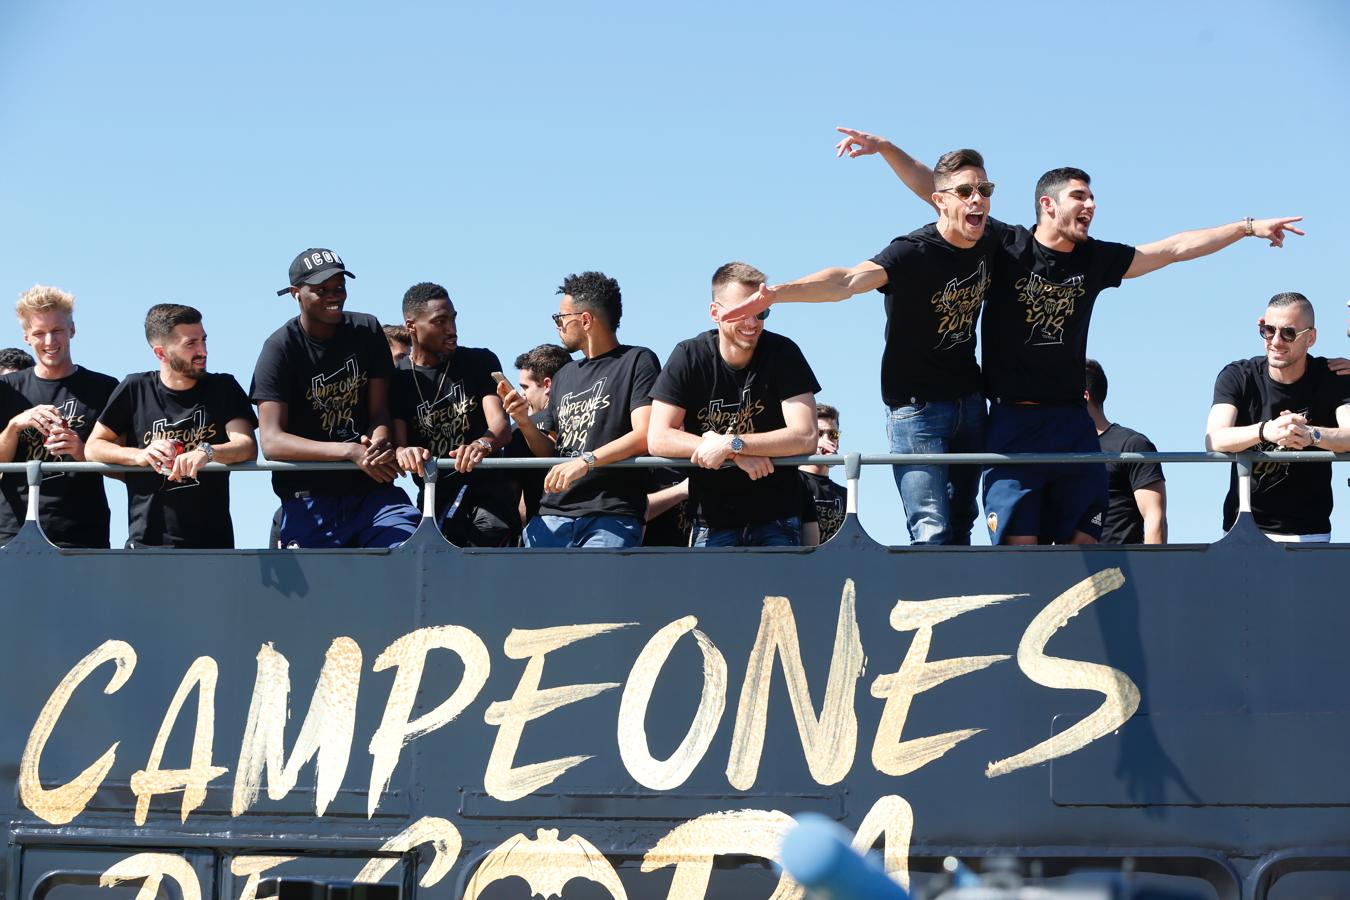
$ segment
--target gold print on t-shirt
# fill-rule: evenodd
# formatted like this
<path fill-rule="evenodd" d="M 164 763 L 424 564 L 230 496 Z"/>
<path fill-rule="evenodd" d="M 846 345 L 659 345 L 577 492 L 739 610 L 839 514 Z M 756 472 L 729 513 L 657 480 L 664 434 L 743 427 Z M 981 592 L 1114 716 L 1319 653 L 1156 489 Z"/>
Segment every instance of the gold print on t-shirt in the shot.
<path fill-rule="evenodd" d="M 1082 275 L 1077 275 L 1059 283 L 1048 281 L 1038 274 L 1031 274 L 1026 278 L 1018 280 L 1016 286 L 1018 300 L 1026 307 L 1026 321 L 1032 326 L 1026 342 L 1034 346 L 1061 345 L 1064 341 L 1064 327 L 1067 320 L 1075 314 L 1076 299 L 1085 295 Z"/>
<path fill-rule="evenodd" d="M 355 356 L 349 356 L 340 369 L 328 374 L 317 374 L 313 376 L 306 397 L 320 417 L 321 426 L 326 432 L 330 440 L 338 442 L 349 442 L 358 440 L 360 436 L 354 422 L 354 411 L 359 401 L 361 389 L 368 383 L 367 374 L 361 370 Z"/>
<path fill-rule="evenodd" d="M 939 291 L 933 294 L 930 300 L 939 319 L 938 327 L 939 341 L 934 350 L 945 350 L 974 340 L 974 325 L 990 281 L 985 260 L 981 260 L 974 272 L 964 278 L 953 278 Z"/>
<path fill-rule="evenodd" d="M 31 427 L 22 430 L 21 437 L 24 446 L 22 451 L 25 461 L 59 461 L 59 458 L 48 451 L 45 444 L 46 436 L 36 429 Z M 78 433 L 84 429 L 86 418 L 85 414 L 77 411 L 77 400 L 69 399 L 57 409 L 68 428 Z M 65 473 L 44 473 L 43 482 L 53 478 L 63 477 Z"/>
<path fill-rule="evenodd" d="M 755 432 L 754 417 L 764 412 L 763 402 L 750 397 L 750 387 L 746 386 L 741 392 L 740 400 L 730 405 L 720 398 L 712 399 L 706 407 L 698 413 L 699 433 L 705 433 L 710 431 L 722 434 L 750 434 Z"/>
<path fill-rule="evenodd" d="M 417 423 L 434 457 L 444 457 L 464 443 L 468 436 L 470 413 L 478 407 L 478 400 L 473 397 L 467 397 L 463 381 L 452 383 L 444 395 L 432 400 L 419 403 L 416 409 Z"/>
<path fill-rule="evenodd" d="M 218 433 L 215 425 L 207 420 L 206 411 L 198 405 L 188 416 L 171 423 L 165 418 L 158 419 L 152 423 L 151 429 L 142 435 L 141 447 L 145 447 L 156 440 L 176 440 L 182 443 L 185 451 L 194 449 L 202 444 L 207 443 Z"/>
<path fill-rule="evenodd" d="M 601 377 L 589 388 L 583 392 L 568 394 L 562 397 L 558 405 L 557 421 L 558 435 L 558 449 L 561 455 L 574 455 L 585 449 L 588 432 L 595 422 L 598 411 L 610 407 L 610 395 L 603 393 L 607 377 Z"/>

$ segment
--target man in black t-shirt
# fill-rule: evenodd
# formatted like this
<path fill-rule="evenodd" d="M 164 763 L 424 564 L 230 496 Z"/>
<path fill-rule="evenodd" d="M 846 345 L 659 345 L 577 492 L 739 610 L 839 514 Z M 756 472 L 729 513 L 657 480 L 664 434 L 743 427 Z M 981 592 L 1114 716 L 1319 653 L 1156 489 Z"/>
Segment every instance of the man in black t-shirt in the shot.
<path fill-rule="evenodd" d="M 1313 306 L 1303 294 L 1287 292 L 1274 295 L 1257 325 L 1265 346 L 1265 355 L 1229 363 L 1218 376 L 1206 431 L 1206 449 L 1223 452 L 1321 449 L 1336 452 L 1350 451 L 1350 379 L 1331 372 L 1325 359 L 1308 354 L 1316 339 Z M 1273 539 L 1285 541 L 1329 541 L 1332 504 L 1331 463 L 1292 463 L 1256 462 L 1251 477 L 1251 511 L 1258 527 Z M 1233 526 L 1240 508 L 1236 466 L 1232 469 L 1222 525 L 1226 531 Z"/>
<path fill-rule="evenodd" d="M 847 511 L 847 489 L 830 479 L 830 467 L 822 465 L 800 466 L 803 484 L 807 491 L 809 501 L 814 505 L 817 521 L 816 540 L 804 539 L 803 543 L 808 546 L 826 543 L 842 527 Z M 816 404 L 817 441 L 814 453 L 821 456 L 835 455 L 839 452 L 840 430 L 840 419 L 838 409 L 828 404 Z M 808 530 L 804 527 L 804 537 Z"/>
<path fill-rule="evenodd" d="M 981 155 L 964 148 L 943 155 L 930 175 L 931 201 L 939 211 L 939 221 L 894 240 L 874 257 L 851 268 L 829 268 L 785 285 L 763 286 L 744 302 L 724 310 L 723 319 L 730 324 L 767 309 L 771 303 L 839 301 L 874 288 L 885 297 L 886 327 L 881 369 L 882 398 L 888 408 L 887 429 L 891 453 L 976 452 L 982 450 L 985 405 L 975 353 L 975 329 L 991 278 L 998 244 L 988 231 L 990 200 L 995 186 L 987 180 Z M 908 465 L 892 467 L 905 510 L 909 535 L 913 544 L 968 544 L 977 509 L 978 470 L 974 466 Z"/>
<path fill-rule="evenodd" d="M 989 228 L 1000 244 L 981 331 L 985 388 L 991 404 L 986 431 L 987 450 L 1000 453 L 1097 452 L 1100 445 L 1082 400 L 1089 320 L 1099 292 L 1171 264 L 1211 254 L 1245 237 L 1257 236 L 1281 247 L 1286 233 L 1304 234 L 1294 225 L 1301 217 L 1241 221 L 1208 229 L 1185 232 L 1137 247 L 1094 240 L 1087 235 L 1096 208 L 1088 174 L 1066 166 L 1044 173 L 1036 187 L 1037 225 L 1033 230 L 992 221 Z M 998 544 L 1097 543 L 1107 502 L 1105 467 L 1093 465 L 1011 465 L 993 466 L 984 472 L 984 505 L 991 541 Z M 915 195 L 931 204 L 936 174 L 885 139 L 849 129 L 840 129 L 846 136 L 835 148 L 854 157 L 878 152 Z"/>
<path fill-rule="evenodd" d="M 389 417 L 389 388 L 393 368 L 387 341 L 376 318 L 365 314 L 344 312 L 348 273 L 340 257 L 328 249 L 311 248 L 298 255 L 289 268 L 290 286 L 277 292 L 279 296 L 289 293 L 298 301 L 300 314 L 273 333 L 263 345 L 249 394 L 258 407 L 259 435 L 264 454 L 273 461 L 339 461 L 355 463 L 360 470 L 333 472 L 274 472 L 273 489 L 282 501 L 281 543 L 289 547 L 396 547 L 416 530 L 419 516 L 403 491 L 391 483 L 399 476 Z"/>
<path fill-rule="evenodd" d="M 1116 462 L 1106 463 L 1109 497 L 1100 542 L 1107 544 L 1163 544 L 1167 543 L 1166 486 L 1161 464 L 1154 462 Z M 1089 358 L 1086 362 L 1086 407 L 1093 420 L 1103 453 L 1156 452 L 1156 446 L 1143 434 L 1109 421 L 1103 412 L 1109 382 L 1099 362 Z"/>
<path fill-rule="evenodd" d="M 189 306 L 160 303 L 149 309 L 145 322 L 146 339 L 160 364 L 158 370 L 129 375 L 113 392 L 90 437 L 86 452 L 92 461 L 154 469 L 155 474 L 125 476 L 128 496 L 128 547 L 234 548 L 234 536 L 230 514 L 228 473 L 200 471 L 211 462 L 230 464 L 255 460 L 257 450 L 254 438 L 255 416 L 247 396 L 231 374 L 207 373 L 207 342 L 200 312 Z"/>
<path fill-rule="evenodd" d="M 622 312 L 621 292 L 617 281 L 597 271 L 568 276 L 557 292 L 563 295 L 554 319 L 562 346 L 571 353 L 581 349 L 584 358 L 567 363 L 553 377 L 548 403 L 538 424 L 531 420 L 527 400 L 505 382 L 497 387 L 505 407 L 536 457 L 572 457 L 552 467 L 547 474 L 539 514 L 528 523 L 523 536 L 526 547 L 628 547 L 640 544 L 646 504 L 646 473 L 638 468 L 604 469 L 607 465 L 646 453 L 650 402 L 649 393 L 660 366 L 650 349 L 619 344 L 616 335 Z"/>
<path fill-rule="evenodd" d="M 85 461 L 85 443 L 93 429 L 97 417 L 117 383 L 112 377 L 76 366 L 71 360 L 70 343 L 75 334 L 73 296 L 56 288 L 38 285 L 23 293 L 15 306 L 25 337 L 34 354 L 36 366 L 0 377 L 0 422 L 6 423 L 0 433 L 0 461 Z M 45 536 L 58 547 L 106 549 L 109 545 L 109 511 L 101 475 L 51 472 L 43 474 L 38 501 L 38 519 Z M 0 545 L 14 537 L 25 519 L 28 497 L 26 477 L 12 474 L 0 480 Z"/>
<path fill-rule="evenodd" d="M 690 501 L 697 510 L 692 546 L 796 546 L 801 544 L 802 488 L 796 466 L 775 466 L 772 458 L 810 454 L 816 447 L 814 394 L 820 387 L 798 346 L 786 337 L 763 330 L 768 311 L 733 322 L 723 321 L 722 310 L 741 304 L 766 281 L 762 272 L 742 262 L 730 262 L 718 268 L 712 278 L 712 299 L 708 313 L 717 327 L 677 345 L 651 391 L 653 406 L 647 444 L 655 455 L 689 458 L 700 466 L 690 473 Z"/>
<path fill-rule="evenodd" d="M 567 349 L 555 344 L 541 344 L 517 356 L 514 362 L 517 373 L 518 390 L 526 403 L 528 416 L 538 429 L 549 401 L 553 375 L 572 359 Z M 540 468 L 508 469 L 508 479 L 519 515 L 521 528 L 537 515 L 542 498 L 547 470 Z M 523 434 L 513 423 L 510 439 L 503 452 L 506 458 L 530 458 L 534 456 Z"/>
<path fill-rule="evenodd" d="M 435 515 L 443 535 L 457 546 L 506 546 L 514 542 L 516 531 L 507 483 L 499 472 L 474 471 L 481 459 L 498 454 L 509 438 L 509 426 L 491 373 L 500 371 L 500 362 L 490 350 L 458 346 L 457 313 L 445 287 L 425 281 L 408 289 L 403 298 L 402 310 L 411 343 L 411 353 L 394 372 L 393 413 L 400 469 L 413 473 L 421 489 L 426 459 L 453 459 L 454 467 L 443 472 L 437 481 Z M 419 492 L 418 506 L 424 505 Z"/>

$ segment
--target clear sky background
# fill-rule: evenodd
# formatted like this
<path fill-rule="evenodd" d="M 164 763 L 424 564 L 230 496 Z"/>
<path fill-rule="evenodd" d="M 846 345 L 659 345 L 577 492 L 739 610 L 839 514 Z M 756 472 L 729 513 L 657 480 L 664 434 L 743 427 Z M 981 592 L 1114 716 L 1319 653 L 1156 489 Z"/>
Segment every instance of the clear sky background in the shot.
<path fill-rule="evenodd" d="M 1277 251 L 1254 239 L 1102 294 L 1088 345 L 1111 379 L 1107 416 L 1149 434 L 1162 450 L 1200 450 L 1215 374 L 1229 361 L 1263 352 L 1254 325 L 1272 293 L 1298 289 L 1315 302 L 1321 355 L 1346 355 L 1347 157 L 1350 140 L 1350 5 L 1342 2 L 1050 3 L 546 3 L 458 4 L 5 2 L 0 9 L 0 297 L 7 304 L 35 282 L 59 285 L 77 295 L 75 361 L 118 377 L 155 367 L 141 330 L 146 307 L 168 300 L 204 311 L 213 370 L 233 372 L 246 388 L 261 344 L 297 307 L 276 295 L 294 255 L 310 245 L 336 249 L 355 273 L 347 307 L 396 322 L 403 290 L 422 279 L 444 283 L 458 306 L 461 344 L 493 348 L 508 367 L 517 353 L 553 338 L 554 290 L 566 273 L 599 268 L 620 280 L 626 302 L 620 338 L 667 356 L 675 343 L 707 327 L 708 279 L 718 264 L 740 258 L 785 281 L 830 265 L 852 265 L 934 216 L 875 158 L 835 160 L 836 124 L 884 134 L 929 163 L 954 146 L 979 148 L 997 185 L 993 215 L 1031 225 L 1035 178 L 1047 168 L 1072 164 L 1090 171 L 1099 204 L 1093 235 L 1134 244 L 1247 216 L 1304 215 L 1308 235 Z M 819 398 L 841 407 L 845 451 L 886 452 L 878 373 L 885 318 L 878 293 L 837 304 L 777 306 L 770 326 L 800 343 L 824 388 Z M 1167 469 L 1173 541 L 1217 539 L 1227 467 L 1177 464 Z M 908 540 L 888 469 L 863 470 L 862 523 L 885 544 Z M 276 501 L 263 474 L 233 478 L 235 527 L 240 546 L 262 546 Z M 1334 536 L 1350 540 L 1350 467 L 1337 467 Z M 111 483 L 114 545 L 125 537 L 125 492 Z M 10 318 L 0 345 L 20 344 L 20 327 Z"/>

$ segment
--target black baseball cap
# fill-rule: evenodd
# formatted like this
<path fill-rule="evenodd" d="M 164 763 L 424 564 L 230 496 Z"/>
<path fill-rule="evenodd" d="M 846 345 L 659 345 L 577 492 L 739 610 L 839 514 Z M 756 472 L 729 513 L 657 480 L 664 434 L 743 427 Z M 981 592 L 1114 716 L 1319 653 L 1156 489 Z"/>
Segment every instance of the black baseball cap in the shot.
<path fill-rule="evenodd" d="M 341 257 L 331 250 L 320 248 L 310 248 L 297 255 L 289 267 L 289 286 L 277 291 L 277 296 L 282 296 L 289 292 L 291 287 L 303 284 L 318 284 L 339 273 L 350 278 L 355 278 L 354 274 L 346 270 Z"/>

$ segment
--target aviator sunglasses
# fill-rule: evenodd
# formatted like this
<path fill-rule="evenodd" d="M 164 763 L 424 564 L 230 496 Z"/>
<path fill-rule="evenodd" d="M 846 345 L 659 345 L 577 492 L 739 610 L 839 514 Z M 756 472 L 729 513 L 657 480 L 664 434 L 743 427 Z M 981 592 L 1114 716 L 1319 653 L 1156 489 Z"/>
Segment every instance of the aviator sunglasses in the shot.
<path fill-rule="evenodd" d="M 1294 326 L 1289 325 L 1278 327 L 1267 324 L 1263 319 L 1258 322 L 1258 332 L 1265 341 L 1272 341 L 1277 334 L 1287 343 L 1292 343 L 1300 336 L 1312 330 L 1312 326 L 1298 331 Z"/>
<path fill-rule="evenodd" d="M 996 185 L 992 182 L 985 181 L 975 184 L 963 183 L 950 188 L 940 190 L 939 192 L 953 192 L 962 200 L 969 200 L 977 191 L 984 199 L 992 196 Z"/>

